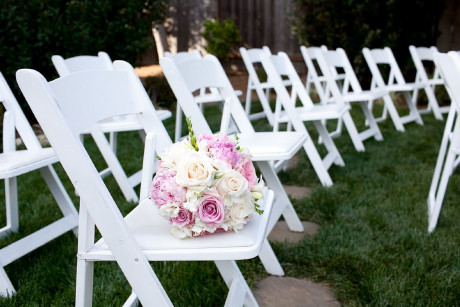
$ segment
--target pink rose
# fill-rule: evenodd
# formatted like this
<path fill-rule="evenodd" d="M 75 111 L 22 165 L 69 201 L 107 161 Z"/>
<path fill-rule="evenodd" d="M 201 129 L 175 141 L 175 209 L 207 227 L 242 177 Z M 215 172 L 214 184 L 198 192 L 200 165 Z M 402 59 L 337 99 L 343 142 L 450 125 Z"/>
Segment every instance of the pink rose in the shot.
<path fill-rule="evenodd" d="M 176 172 L 170 169 L 159 167 L 155 176 L 153 180 L 151 189 L 149 197 L 155 202 L 158 208 L 166 204 L 170 204 L 175 203 L 180 204 L 186 201 L 186 189 L 177 184 L 175 178 Z"/>
<path fill-rule="evenodd" d="M 245 157 L 242 162 L 241 166 L 238 169 L 238 170 L 242 176 L 246 178 L 248 182 L 248 188 L 251 189 L 257 183 L 258 179 L 255 170 L 252 160 L 248 157 Z"/>
<path fill-rule="evenodd" d="M 222 199 L 218 195 L 212 194 L 204 194 L 198 207 L 197 211 L 197 215 L 200 219 L 202 221 L 209 227 L 218 227 L 223 220 L 225 216 L 225 207 Z"/>
<path fill-rule="evenodd" d="M 181 208 L 180 206 L 178 215 L 174 218 L 172 218 L 170 219 L 170 223 L 178 226 L 181 227 L 193 224 L 194 220 L 193 215 L 193 213 L 182 207 Z"/>

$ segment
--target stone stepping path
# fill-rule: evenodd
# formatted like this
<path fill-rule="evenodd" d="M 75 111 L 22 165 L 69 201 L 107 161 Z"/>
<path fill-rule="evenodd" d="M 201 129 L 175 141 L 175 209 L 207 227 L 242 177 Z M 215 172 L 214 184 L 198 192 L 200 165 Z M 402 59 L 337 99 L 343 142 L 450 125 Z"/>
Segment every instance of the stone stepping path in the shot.
<path fill-rule="evenodd" d="M 258 282 L 252 291 L 258 303 L 262 307 L 276 307 L 280 306 L 299 307 L 314 307 L 318 306 L 325 307 L 336 307 L 341 305 L 335 298 L 330 289 L 325 285 L 315 283 L 306 279 L 299 279 L 288 277 L 278 277 L 270 276 Z"/>
<path fill-rule="evenodd" d="M 327 285 L 316 283 L 307 279 L 300 279 L 289 277 L 284 277 L 270 276 L 259 281 L 252 291 L 257 301 L 261 307 L 276 307 L 280 306 L 299 307 L 314 307 L 318 306 L 325 307 L 336 307 L 340 305 L 330 289 Z M 305 231 L 301 233 L 290 231 L 285 221 L 278 221 L 268 238 L 271 241 L 284 243 L 286 242 L 294 244 L 299 242 L 306 236 L 315 236 L 319 230 L 320 226 L 314 222 L 301 221 Z M 308 196 L 310 191 L 307 187 L 291 186 L 284 185 L 284 188 L 289 196 L 299 199 Z"/>

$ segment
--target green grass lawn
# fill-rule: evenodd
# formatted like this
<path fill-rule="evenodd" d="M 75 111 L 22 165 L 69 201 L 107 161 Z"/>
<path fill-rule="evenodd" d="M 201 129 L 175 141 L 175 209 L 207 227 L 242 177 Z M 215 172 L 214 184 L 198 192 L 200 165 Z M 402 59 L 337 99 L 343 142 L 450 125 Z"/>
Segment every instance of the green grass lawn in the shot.
<path fill-rule="evenodd" d="M 460 304 L 460 207 L 458 203 L 460 196 L 460 176 L 454 175 L 450 181 L 437 229 L 430 236 L 427 232 L 427 196 L 445 122 L 436 121 L 432 115 L 423 115 L 425 125 L 407 124 L 405 133 L 396 132 L 390 119 L 380 125 L 384 139 L 381 143 L 371 139 L 365 142 L 366 152 L 356 152 L 346 131 L 335 142 L 345 162 L 345 167 L 333 166 L 329 172 L 335 184 L 329 188 L 322 188 L 303 151 L 297 154 L 298 167 L 279 174 L 283 183 L 311 187 L 311 196 L 292 201 L 301 220 L 317 222 L 321 229 L 314 238 L 306 237 L 297 244 L 271 242 L 272 246 L 287 276 L 310 279 L 329 284 L 340 302 L 346 306 L 455 306 Z M 0 306 L 69 306 L 74 304 L 77 238 L 70 232 L 4 268 L 18 291 L 11 299 L 0 299 Z M 178 306 L 218 306 L 224 304 L 227 290 L 213 262 L 159 262 L 152 265 L 173 303 Z M 18 178 L 21 221 L 20 232 L 1 242 L 2 246 L 58 218 L 60 214 L 38 172 Z M 94 306 L 119 306 L 130 294 L 130 288 L 116 263 L 100 263 L 95 264 Z M 141 166 L 142 145 L 134 133 L 120 134 L 119 155 L 129 174 Z M 237 263 L 251 287 L 259 280 L 267 276 L 258 258 Z M 128 212 L 135 204 L 126 202 L 111 177 L 106 182 L 123 212 Z M 56 165 L 58 172 L 77 206 L 79 201 L 61 167 Z M 101 169 L 104 165 L 93 144 L 88 138 L 86 144 Z M 362 117 L 358 108 L 354 108 L 351 113 L 362 129 Z M 169 131 L 173 132 L 174 120 L 170 119 L 167 123 Z M 255 125 L 259 129 L 268 129 L 262 120 Z M 316 141 L 316 136 L 311 125 L 306 125 Z M 0 196 L 3 202 L 5 192 L 2 185 Z"/>

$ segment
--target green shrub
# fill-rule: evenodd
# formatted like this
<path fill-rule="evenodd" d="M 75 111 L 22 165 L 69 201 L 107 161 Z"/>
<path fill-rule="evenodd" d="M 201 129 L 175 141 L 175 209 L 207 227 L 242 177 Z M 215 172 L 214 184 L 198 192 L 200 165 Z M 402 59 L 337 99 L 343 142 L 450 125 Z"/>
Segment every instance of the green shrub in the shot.
<path fill-rule="evenodd" d="M 351 0 L 347 1 L 337 0 L 294 0 L 294 7 L 292 11 L 292 33 L 298 37 L 300 43 L 307 46 L 314 46 L 325 45 L 331 49 L 340 47 L 345 50 L 354 67 L 360 75 L 368 68 L 361 53 L 362 47 L 375 48 L 382 48 L 387 46 L 391 48 L 400 66 L 406 73 L 410 63 L 409 45 L 422 46 L 428 46 L 435 45 L 438 34 L 437 26 L 440 15 L 444 8 L 444 0 L 403 0 L 373 1 Z"/>
<path fill-rule="evenodd" d="M 218 19 L 214 21 L 209 20 L 204 23 L 205 30 L 203 34 L 204 39 L 207 41 L 207 47 L 205 48 L 207 52 L 214 55 L 221 60 L 225 60 L 229 58 L 230 54 L 236 50 L 241 40 L 240 32 L 236 25 L 232 19 L 227 19 L 223 21 Z"/>
<path fill-rule="evenodd" d="M 106 51 L 113 60 L 122 59 L 134 64 L 137 56 L 154 43 L 151 33 L 152 22 L 163 19 L 167 0 L 97 0 L 91 1 L 75 0 L 4 0 L 0 2 L 0 68 L 11 87 L 16 87 L 15 93 L 20 94 L 17 89 L 14 74 L 20 68 L 32 68 L 41 72 L 48 80 L 58 76 L 51 62 L 51 56 L 55 54 L 61 55 L 65 58 L 85 54 L 95 55 L 99 51 Z"/>

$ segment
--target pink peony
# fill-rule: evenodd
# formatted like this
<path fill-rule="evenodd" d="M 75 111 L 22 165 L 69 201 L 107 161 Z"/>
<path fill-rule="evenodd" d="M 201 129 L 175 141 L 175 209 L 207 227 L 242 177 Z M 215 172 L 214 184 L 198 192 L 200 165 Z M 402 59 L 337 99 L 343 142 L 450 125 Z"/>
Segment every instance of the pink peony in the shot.
<path fill-rule="evenodd" d="M 155 203 L 158 208 L 166 204 L 170 204 L 175 203 L 180 204 L 186 201 L 186 189 L 177 184 L 175 178 L 176 172 L 170 169 L 159 167 L 155 176 L 153 180 L 151 189 L 150 193 L 150 197 Z"/>
<path fill-rule="evenodd" d="M 225 206 L 222 199 L 218 195 L 212 194 L 204 194 L 199 205 L 196 213 L 199 218 L 209 227 L 218 227 L 223 220 L 225 215 Z"/>
<path fill-rule="evenodd" d="M 256 173 L 253 163 L 249 157 L 244 157 L 240 167 L 239 166 L 238 170 L 242 176 L 246 178 L 248 182 L 248 187 L 250 191 L 257 182 L 258 180 Z"/>
<path fill-rule="evenodd" d="M 178 216 L 170 219 L 170 223 L 178 226 L 181 227 L 193 224 L 194 222 L 194 220 L 193 213 L 186 209 L 180 206 Z"/>
<path fill-rule="evenodd" d="M 203 136 L 199 139 L 208 141 L 209 146 L 208 150 L 212 157 L 213 158 L 218 159 L 224 161 L 233 167 L 240 163 L 242 156 L 241 152 L 237 150 L 234 142 L 229 139 L 227 135 L 216 135 L 203 134 Z"/>

